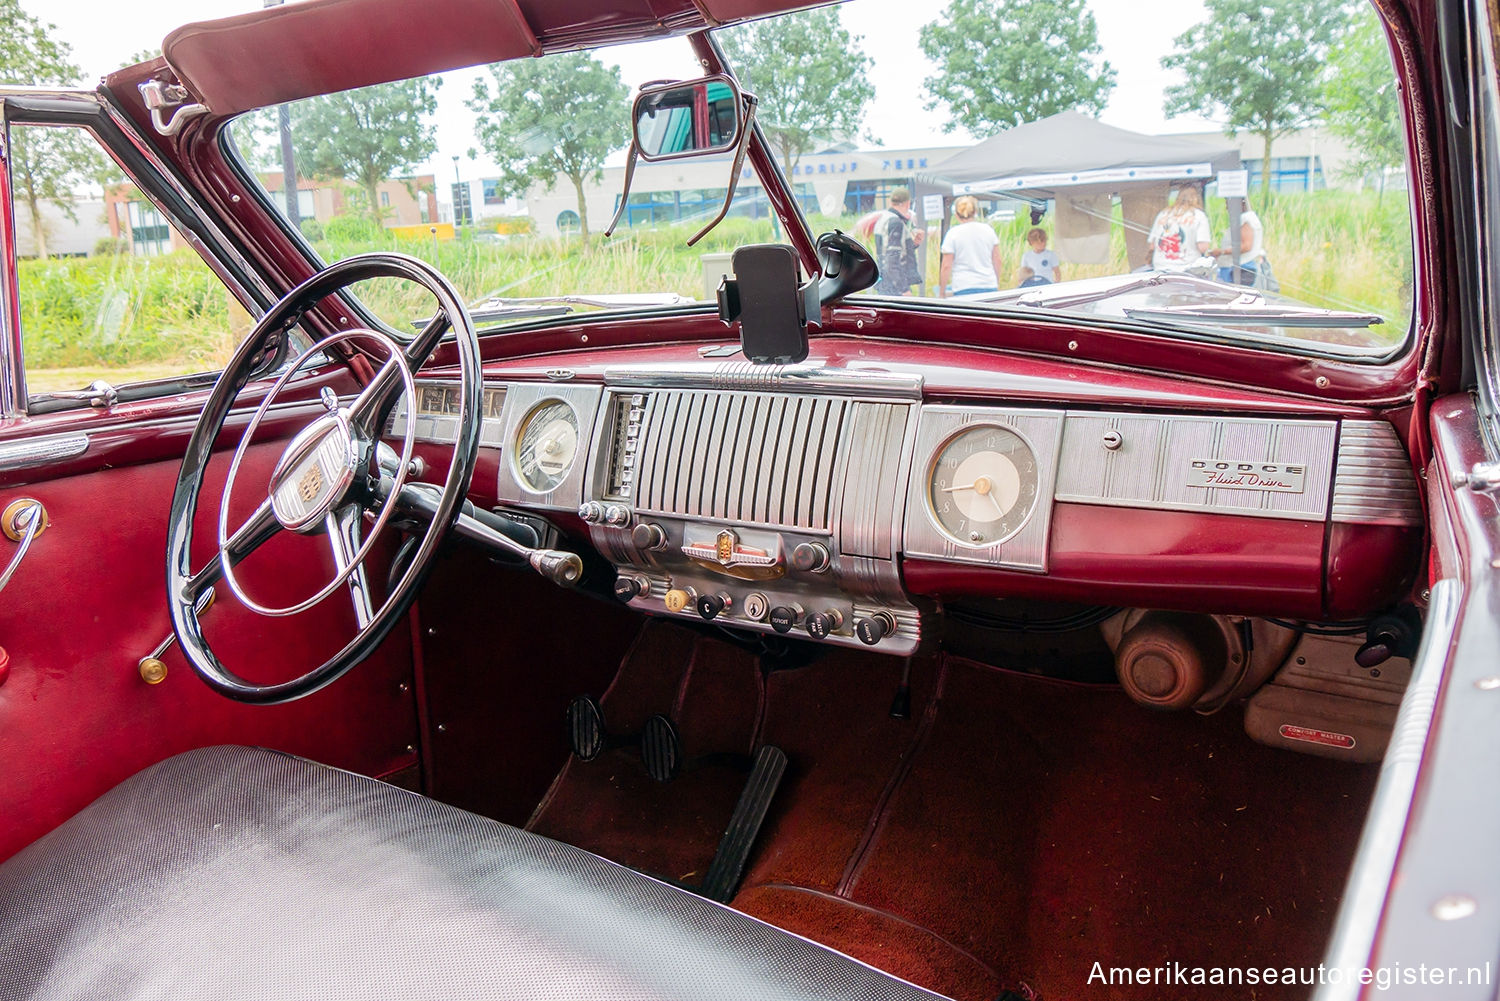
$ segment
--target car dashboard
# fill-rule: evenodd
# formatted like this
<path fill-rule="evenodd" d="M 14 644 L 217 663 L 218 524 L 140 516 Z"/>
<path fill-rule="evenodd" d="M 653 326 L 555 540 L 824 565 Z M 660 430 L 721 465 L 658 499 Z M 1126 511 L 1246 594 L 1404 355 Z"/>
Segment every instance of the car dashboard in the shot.
<path fill-rule="evenodd" d="M 481 443 L 486 458 L 471 494 L 476 502 L 541 516 L 587 539 L 617 569 L 616 596 L 643 612 L 908 655 L 935 637 L 942 602 L 972 598 L 1044 598 L 1110 605 L 1330 620 L 1369 614 L 1398 597 L 1420 541 L 1422 511 L 1408 458 L 1390 422 L 1356 410 L 1306 416 L 1253 399 L 1195 400 L 1178 392 L 1122 393 L 1101 376 L 1093 386 L 1076 372 L 1043 380 L 1018 372 L 996 375 L 993 355 L 970 358 L 971 368 L 892 364 L 863 347 L 856 358 L 831 352 L 800 365 L 766 366 L 712 358 L 714 348 L 671 352 L 614 350 L 536 368 L 523 360 L 487 365 Z M 420 379 L 413 434 L 421 442 L 443 444 L 457 436 L 457 382 L 440 377 Z M 411 416 L 403 404 L 392 419 L 391 434 L 404 434 Z"/>

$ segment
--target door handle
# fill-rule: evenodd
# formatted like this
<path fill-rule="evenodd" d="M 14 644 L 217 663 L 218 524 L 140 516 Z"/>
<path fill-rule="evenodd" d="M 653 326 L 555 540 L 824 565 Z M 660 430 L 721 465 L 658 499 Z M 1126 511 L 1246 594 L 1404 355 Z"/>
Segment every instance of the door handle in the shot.
<path fill-rule="evenodd" d="M 41 502 L 31 498 L 21 498 L 10 503 L 0 514 L 0 528 L 8 539 L 19 544 L 9 563 L 0 575 L 0 590 L 4 589 L 28 552 L 34 539 L 48 526 L 48 518 Z"/>

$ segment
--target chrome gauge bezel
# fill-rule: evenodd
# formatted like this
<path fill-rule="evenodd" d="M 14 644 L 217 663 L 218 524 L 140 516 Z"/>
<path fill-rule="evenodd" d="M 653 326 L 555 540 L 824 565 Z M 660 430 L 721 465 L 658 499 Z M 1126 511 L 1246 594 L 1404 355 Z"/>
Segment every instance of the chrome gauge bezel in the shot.
<path fill-rule="evenodd" d="M 1035 444 L 1027 435 L 1015 426 L 999 421 L 984 421 L 964 425 L 945 436 L 931 452 L 925 470 L 922 491 L 925 511 L 931 523 L 944 539 L 967 550 L 982 551 L 1004 544 L 1023 530 L 1031 522 L 1042 494 L 1042 469 Z M 1030 457 L 1032 470 L 1029 478 L 1021 475 L 1021 490 L 1015 505 L 999 519 L 998 523 L 1009 528 L 1005 532 L 976 541 L 958 536 L 950 531 L 938 512 L 934 496 L 937 485 L 937 472 L 940 461 L 955 442 L 965 436 L 998 431 L 1014 436 Z M 1012 526 L 1008 521 L 1012 517 L 1017 518 Z M 1017 473 L 1021 474 L 1020 465 L 1016 463 Z"/>
<path fill-rule="evenodd" d="M 580 418 L 577 410 L 570 402 L 555 396 L 549 396 L 540 400 L 528 410 L 517 425 L 510 452 L 510 463 L 517 486 L 528 493 L 540 496 L 551 494 L 564 483 L 577 464 L 586 443 Z M 564 409 L 573 428 L 575 439 L 574 448 L 563 468 L 556 475 L 548 474 L 551 482 L 544 486 L 539 486 L 528 477 L 523 468 L 527 433 L 545 412 L 559 407 Z"/>

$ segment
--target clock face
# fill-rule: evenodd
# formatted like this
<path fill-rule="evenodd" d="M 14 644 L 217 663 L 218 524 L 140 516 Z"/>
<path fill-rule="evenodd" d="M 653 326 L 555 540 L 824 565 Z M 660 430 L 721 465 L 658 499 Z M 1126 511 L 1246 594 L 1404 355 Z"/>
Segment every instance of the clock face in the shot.
<path fill-rule="evenodd" d="M 929 472 L 928 500 L 932 517 L 946 536 L 958 544 L 974 547 L 993 545 L 1014 535 L 1028 521 L 1038 494 L 1038 470 L 1035 455 L 1026 441 L 1014 431 L 998 425 L 980 425 L 958 431 L 940 447 Z"/>

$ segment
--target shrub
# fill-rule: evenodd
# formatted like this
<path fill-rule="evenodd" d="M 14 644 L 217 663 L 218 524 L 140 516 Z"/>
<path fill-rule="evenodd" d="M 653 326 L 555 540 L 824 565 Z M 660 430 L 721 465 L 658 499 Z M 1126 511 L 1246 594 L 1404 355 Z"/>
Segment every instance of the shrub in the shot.
<path fill-rule="evenodd" d="M 341 214 L 330 219 L 323 228 L 325 238 L 330 241 L 354 243 L 381 243 L 385 238 L 383 227 L 367 215 Z"/>
<path fill-rule="evenodd" d="M 125 238 L 102 237 L 95 243 L 92 254 L 96 256 L 109 256 L 130 253 L 130 244 Z"/>
<path fill-rule="evenodd" d="M 310 218 L 300 220 L 299 229 L 304 238 L 311 242 L 322 241 L 325 237 L 324 226 L 317 219 Z"/>

